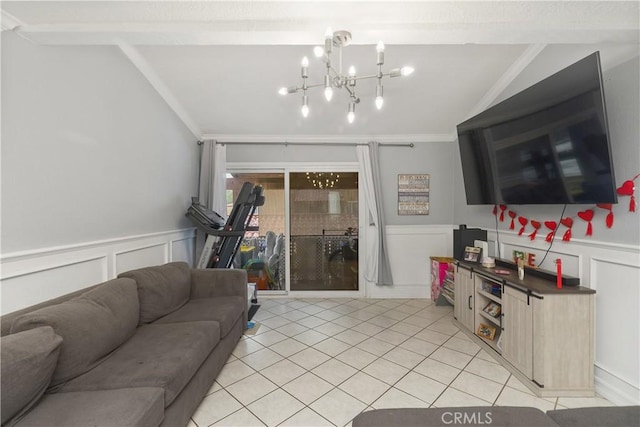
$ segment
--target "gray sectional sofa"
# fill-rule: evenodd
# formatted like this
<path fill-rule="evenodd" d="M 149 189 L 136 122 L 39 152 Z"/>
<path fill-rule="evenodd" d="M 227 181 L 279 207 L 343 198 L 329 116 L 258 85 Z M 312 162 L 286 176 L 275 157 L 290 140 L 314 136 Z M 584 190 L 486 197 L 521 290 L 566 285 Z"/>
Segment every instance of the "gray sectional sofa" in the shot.
<path fill-rule="evenodd" d="M 116 279 L 1 317 L 1 420 L 3 426 L 184 426 L 209 389 L 242 335 L 247 325 L 247 279 L 245 270 L 192 269 L 185 263 L 171 263 L 122 273 Z"/>

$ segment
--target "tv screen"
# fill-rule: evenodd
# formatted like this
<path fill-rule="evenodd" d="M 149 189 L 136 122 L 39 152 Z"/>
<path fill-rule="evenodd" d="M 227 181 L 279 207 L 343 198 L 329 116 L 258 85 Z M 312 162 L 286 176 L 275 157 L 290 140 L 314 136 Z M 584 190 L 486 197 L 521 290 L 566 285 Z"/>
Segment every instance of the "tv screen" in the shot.
<path fill-rule="evenodd" d="M 457 128 L 467 203 L 472 204 L 577 204 L 618 203 L 610 147 L 599 56 L 597 52 L 585 58 L 460 124 Z"/>

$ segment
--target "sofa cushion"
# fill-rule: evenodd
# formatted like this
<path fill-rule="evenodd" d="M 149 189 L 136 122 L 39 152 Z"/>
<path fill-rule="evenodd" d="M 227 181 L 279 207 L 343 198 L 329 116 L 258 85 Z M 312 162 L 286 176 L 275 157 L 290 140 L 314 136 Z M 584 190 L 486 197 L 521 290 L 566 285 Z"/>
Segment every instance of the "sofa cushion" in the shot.
<path fill-rule="evenodd" d="M 0 411 L 2 424 L 13 417 L 27 410 L 40 398 L 47 388 L 51 380 L 57 361 L 62 338 L 55 334 L 51 327 L 41 327 L 30 330 L 2 337 L 0 341 L 1 381 L 1 390 L 2 388 Z"/>
<path fill-rule="evenodd" d="M 181 262 L 176 262 L 163 265 L 144 268 L 121 273 L 118 277 L 126 277 L 135 280 L 137 284 L 140 303 L 140 324 L 149 323 L 167 314 L 176 310 L 186 303 L 189 298 L 191 290 L 191 270 L 187 263 Z"/>
<path fill-rule="evenodd" d="M 164 414 L 164 394 L 162 388 L 129 388 L 125 389 L 46 394 L 36 407 L 19 420 L 15 426 L 26 427 L 50 427 L 91 426 L 102 427 L 125 426 L 129 427 L 156 426 L 162 422 Z"/>
<path fill-rule="evenodd" d="M 168 407 L 189 381 L 220 340 L 219 323 L 211 321 L 145 325 L 138 328 L 135 335 L 99 365 L 90 371 L 68 382 L 61 387 L 60 392 L 114 389 L 132 387 L 160 387 L 165 390 L 164 403 Z"/>
<path fill-rule="evenodd" d="M 222 339 L 227 335 L 238 318 L 242 316 L 244 308 L 247 303 L 242 297 L 236 296 L 226 296 L 228 297 L 204 298 L 198 298 L 189 300 L 183 307 L 157 320 L 155 323 L 165 323 L 186 322 L 202 320 L 213 320 L 220 323 L 220 334 Z"/>
<path fill-rule="evenodd" d="M 609 407 L 595 407 L 568 409 L 554 410 L 547 411 L 547 415 L 553 419 L 559 426 L 594 427 L 636 427 L 640 425 L 640 406 L 624 406 L 620 407 L 613 406 Z"/>
<path fill-rule="evenodd" d="M 138 324 L 139 308 L 136 284 L 132 279 L 116 279 L 104 283 L 88 292 L 64 303 L 43 308 L 19 317 L 14 321 L 11 329 L 13 333 L 42 326 L 51 326 L 55 332 L 63 338 L 58 361 L 51 384 L 56 385 L 80 375 L 95 366 L 103 358 L 132 336 Z"/>

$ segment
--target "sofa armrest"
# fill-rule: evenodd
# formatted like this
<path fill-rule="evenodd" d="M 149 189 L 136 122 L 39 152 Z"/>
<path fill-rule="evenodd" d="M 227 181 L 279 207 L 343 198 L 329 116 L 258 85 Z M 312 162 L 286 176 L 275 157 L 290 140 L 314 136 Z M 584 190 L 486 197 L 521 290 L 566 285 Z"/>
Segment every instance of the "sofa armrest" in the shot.
<path fill-rule="evenodd" d="M 240 269 L 192 269 L 191 274 L 191 298 L 205 298 L 221 296 L 241 296 L 247 302 L 247 274 L 246 270 Z"/>

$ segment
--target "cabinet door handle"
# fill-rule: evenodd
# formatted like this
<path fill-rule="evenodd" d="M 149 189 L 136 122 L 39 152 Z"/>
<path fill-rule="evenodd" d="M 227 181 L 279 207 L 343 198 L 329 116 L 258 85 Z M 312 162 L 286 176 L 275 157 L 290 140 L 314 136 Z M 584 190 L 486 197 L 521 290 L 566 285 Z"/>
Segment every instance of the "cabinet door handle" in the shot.
<path fill-rule="evenodd" d="M 468 307 L 471 311 L 472 308 L 471 305 L 472 295 L 469 295 L 468 300 Z"/>

